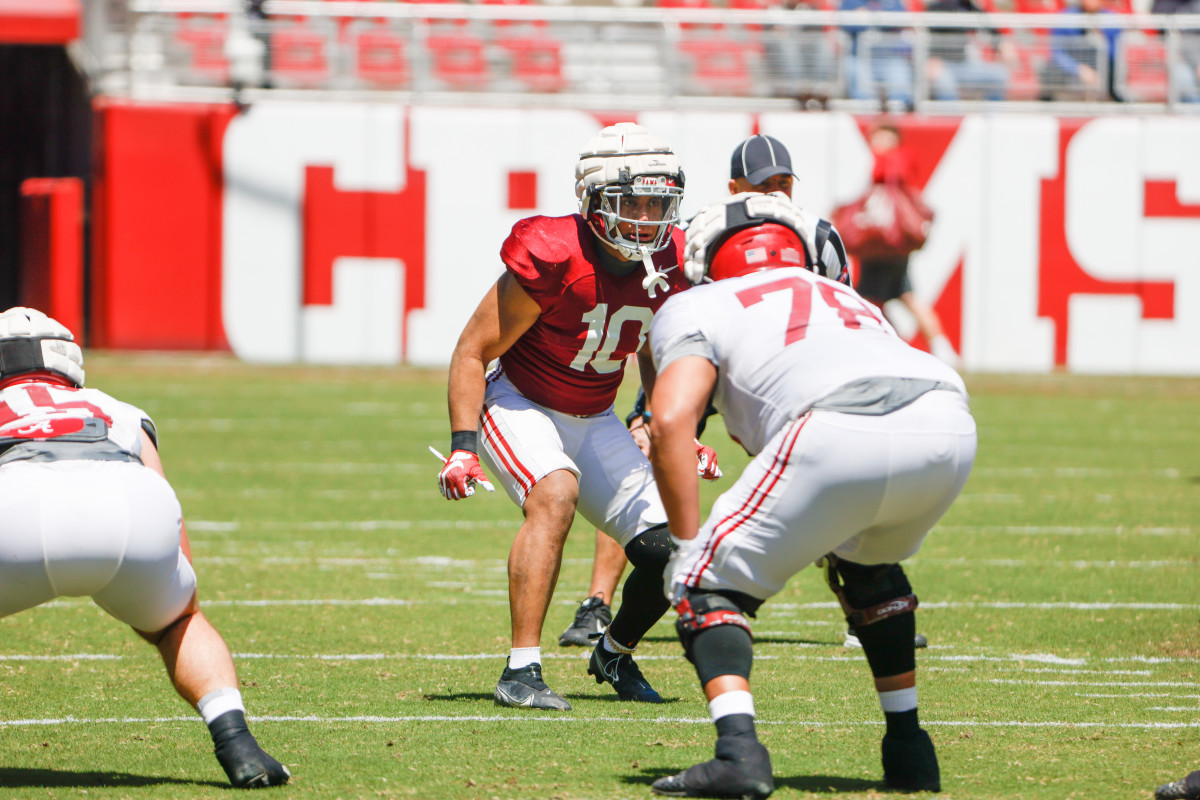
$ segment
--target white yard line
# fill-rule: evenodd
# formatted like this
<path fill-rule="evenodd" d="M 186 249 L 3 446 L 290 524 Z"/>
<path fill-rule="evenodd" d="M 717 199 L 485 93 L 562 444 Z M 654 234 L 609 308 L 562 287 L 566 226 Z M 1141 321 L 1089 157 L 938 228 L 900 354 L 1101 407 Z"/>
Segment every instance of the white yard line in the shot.
<path fill-rule="evenodd" d="M 369 715 L 332 717 L 315 715 L 295 716 L 248 716 L 249 720 L 262 723 L 271 722 L 291 723 L 308 722 L 327 724 L 350 723 L 354 724 L 369 723 L 393 724 L 414 722 L 461 723 L 497 722 L 502 723 L 618 723 L 625 726 L 637 723 L 659 725 L 666 723 L 708 725 L 712 721 L 707 717 L 672 717 L 638 718 L 628 717 L 551 715 L 530 713 L 510 715 L 403 715 L 389 716 Z M 1004 721 L 984 722 L 963 720 L 935 721 L 922 719 L 923 727 L 1008 728 L 1089 728 L 1162 729 L 1200 728 L 1200 721 L 1131 723 L 1046 721 L 1037 722 L 1019 721 Z M 0 727 L 113 724 L 158 724 L 176 722 L 201 723 L 199 716 L 83 718 L 67 716 L 55 718 L 40 718 L 0 721 Z M 757 718 L 756 725 L 779 725 L 813 727 L 880 727 L 884 721 L 846 721 L 776 720 Z"/>

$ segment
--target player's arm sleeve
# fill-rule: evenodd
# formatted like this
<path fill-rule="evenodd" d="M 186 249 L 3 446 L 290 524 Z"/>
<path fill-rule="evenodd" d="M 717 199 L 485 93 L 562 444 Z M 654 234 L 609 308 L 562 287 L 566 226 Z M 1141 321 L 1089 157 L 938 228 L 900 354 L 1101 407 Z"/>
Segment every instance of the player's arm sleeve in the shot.
<path fill-rule="evenodd" d="M 822 251 L 818 256 L 822 264 L 824 276 L 851 287 L 851 282 L 848 259 L 843 241 L 839 233 L 832 223 L 828 223 L 829 227 L 827 236 L 823 244 Z"/>
<path fill-rule="evenodd" d="M 686 302 L 687 294 L 670 299 L 657 313 L 651 325 L 650 344 L 656 370 L 660 373 L 672 362 L 684 356 L 695 355 L 702 357 L 719 367 L 719 362 L 712 344 L 703 332 L 702 327 L 694 321 L 691 304 Z"/>
<path fill-rule="evenodd" d="M 156 426 L 152 419 L 147 416 L 143 416 L 140 424 L 141 428 L 147 435 L 153 445 L 157 448 L 159 443 Z"/>
<path fill-rule="evenodd" d="M 538 217 L 518 221 L 501 247 L 501 258 L 506 269 L 544 312 L 561 296 L 563 274 L 570 257 L 568 247 L 564 243 L 547 238 L 538 222 Z"/>

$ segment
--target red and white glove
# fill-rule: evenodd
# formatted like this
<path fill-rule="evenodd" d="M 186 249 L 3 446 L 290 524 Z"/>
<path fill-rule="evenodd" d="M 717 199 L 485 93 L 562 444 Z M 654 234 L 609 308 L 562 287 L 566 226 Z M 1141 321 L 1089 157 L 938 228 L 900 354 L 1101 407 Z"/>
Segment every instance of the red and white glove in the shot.
<path fill-rule="evenodd" d="M 494 488 L 487 478 L 481 467 L 476 454 L 466 450 L 454 450 L 448 458 L 444 458 L 443 467 L 438 476 L 439 490 L 446 499 L 455 500 L 466 499 L 474 494 L 474 484 L 479 483 L 487 492 L 493 492 Z"/>
<path fill-rule="evenodd" d="M 705 480 L 714 481 L 721 478 L 723 474 L 718 464 L 718 458 L 714 449 L 703 444 L 695 439 L 697 462 L 697 474 Z"/>

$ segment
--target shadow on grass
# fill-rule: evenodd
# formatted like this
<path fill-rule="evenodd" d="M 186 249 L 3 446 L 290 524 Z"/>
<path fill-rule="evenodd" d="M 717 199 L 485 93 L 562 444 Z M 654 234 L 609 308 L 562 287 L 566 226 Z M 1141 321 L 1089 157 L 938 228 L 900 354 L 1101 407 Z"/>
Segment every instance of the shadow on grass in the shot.
<path fill-rule="evenodd" d="M 592 701 L 608 703 L 627 703 L 630 707 L 645 708 L 654 708 L 659 706 L 668 705 L 680 702 L 680 698 L 676 697 L 663 697 L 663 704 L 635 703 L 621 700 L 617 695 L 610 690 L 610 693 L 595 694 L 581 693 L 569 693 L 562 695 L 571 701 Z"/>
<path fill-rule="evenodd" d="M 789 644 L 812 645 L 843 648 L 843 639 L 834 640 L 794 637 L 772 635 L 762 635 L 754 634 L 754 643 L 775 644 Z M 679 644 L 678 637 L 663 635 L 648 635 L 642 638 L 642 642 L 671 643 Z M 682 650 L 679 654 L 682 658 Z"/>
<path fill-rule="evenodd" d="M 423 700 L 432 701 L 454 702 L 474 700 L 477 701 L 494 701 L 494 692 L 459 692 L 461 693 L 443 694 L 427 694 L 423 696 Z"/>
<path fill-rule="evenodd" d="M 882 782 L 855 778 L 821 775 L 807 775 L 787 777 L 774 776 L 775 789 L 786 787 L 799 791 L 817 794 L 825 794 L 861 792 L 872 790 L 891 793 L 890 789 Z M 621 781 L 630 784 L 650 785 L 659 778 L 676 774 L 691 765 L 683 765 L 676 769 L 662 768 L 643 768 L 642 774 L 622 776 Z"/>
<path fill-rule="evenodd" d="M 230 788 L 229 783 L 201 780 L 191 780 L 164 776 L 140 775 L 111 771 L 80 771 L 9 767 L 0 767 L 0 786 L 7 788 L 66 787 L 137 787 L 159 785 L 185 785 Z"/>

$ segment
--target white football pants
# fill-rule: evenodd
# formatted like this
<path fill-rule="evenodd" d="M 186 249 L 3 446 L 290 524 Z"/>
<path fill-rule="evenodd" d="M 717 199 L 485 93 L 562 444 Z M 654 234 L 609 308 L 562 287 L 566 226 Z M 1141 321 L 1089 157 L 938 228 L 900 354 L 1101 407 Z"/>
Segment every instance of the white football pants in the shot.
<path fill-rule="evenodd" d="M 502 374 L 488 385 L 480 433 L 482 445 L 479 454 L 485 466 L 519 507 L 537 481 L 559 468 L 572 472 L 579 479 L 578 513 L 625 548 L 637 535 L 654 526 L 666 524 L 666 515 L 655 485 L 650 464 L 613 410 L 583 418 L 550 410 L 525 398 Z"/>
<path fill-rule="evenodd" d="M 180 547 L 181 509 L 172 487 L 157 472 L 134 462 L 69 460 L 50 462 L 14 462 L 0 467 L 0 618 L 63 596 L 90 596 L 103 610 L 140 631 L 155 632 L 175 621 L 186 608 L 196 588 L 196 575 Z"/>
<path fill-rule="evenodd" d="M 928 531 L 949 508 L 967 480 L 976 453 L 976 427 L 964 395 L 950 391 L 930 391 L 902 409 L 879 417 L 814 409 L 781 430 L 749 464 L 734 486 L 719 497 L 697 537 L 674 553 L 667 574 L 667 586 L 740 591 L 762 600 L 777 593 L 791 576 L 831 551 L 844 559 L 864 564 L 896 563 L 915 554 Z"/>

